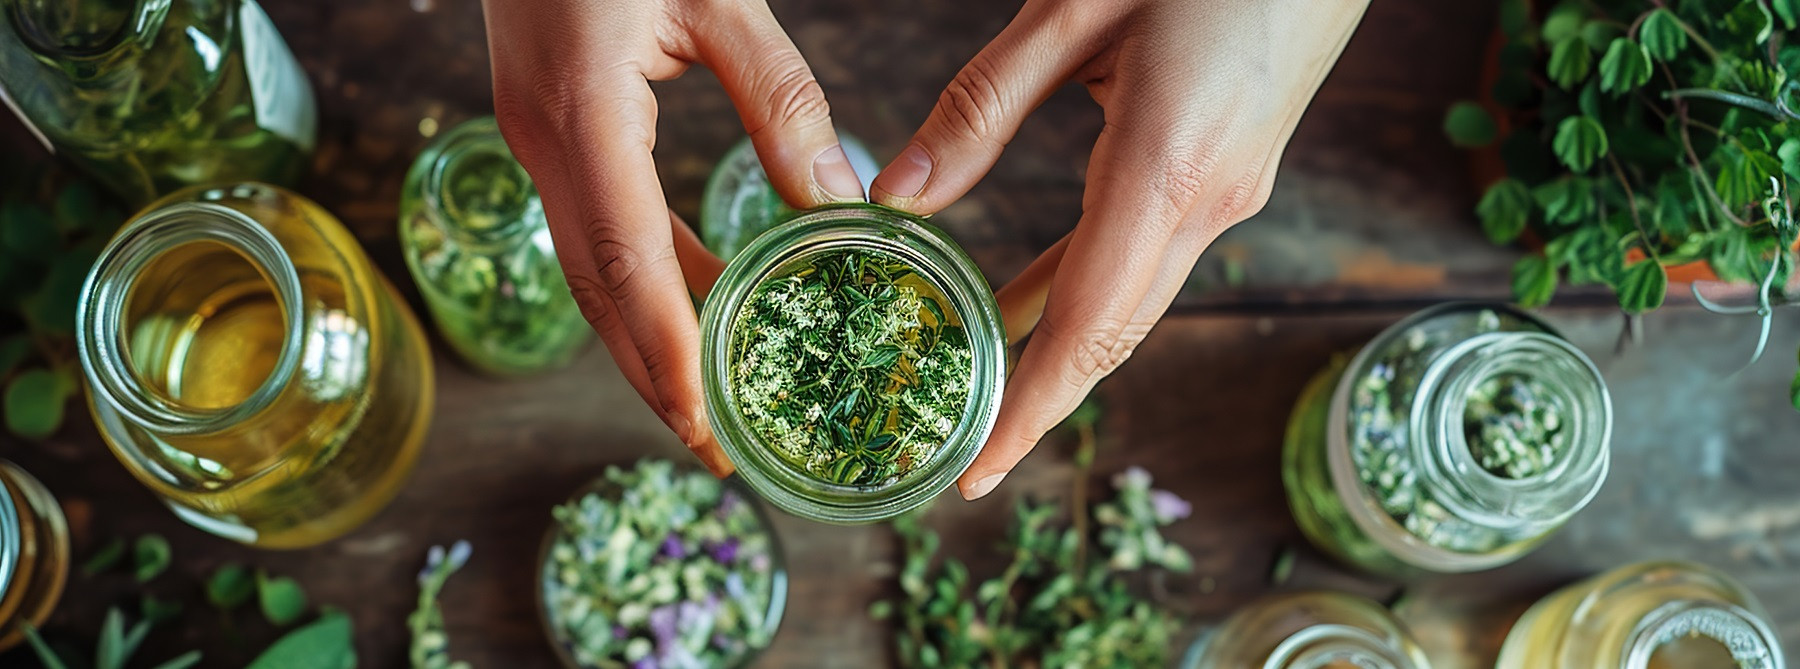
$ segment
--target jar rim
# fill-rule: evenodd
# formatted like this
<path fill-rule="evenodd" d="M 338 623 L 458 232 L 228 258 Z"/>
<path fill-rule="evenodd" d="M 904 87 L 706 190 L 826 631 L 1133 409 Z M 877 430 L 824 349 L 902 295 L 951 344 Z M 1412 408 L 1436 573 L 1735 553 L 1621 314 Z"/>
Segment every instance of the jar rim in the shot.
<path fill-rule="evenodd" d="M 997 305 L 977 267 L 951 238 L 919 217 L 879 205 L 850 203 L 829 205 L 801 213 L 756 238 L 728 264 L 702 309 L 702 376 L 709 422 L 715 435 L 747 485 L 777 507 L 805 518 L 840 524 L 868 523 L 896 516 L 925 503 L 954 484 L 981 451 L 997 419 L 1006 371 L 1006 336 Z M 756 287 L 793 262 L 822 252 L 849 249 L 876 250 L 900 257 L 944 293 L 966 329 L 973 359 L 971 389 L 960 419 L 931 462 L 887 485 L 861 487 L 830 484 L 801 471 L 777 455 L 741 417 L 731 385 L 730 348 L 738 314 Z"/>
<path fill-rule="evenodd" d="M 19 565 L 23 539 L 19 510 L 15 503 L 10 484 L 5 476 L 0 476 L 0 599 L 4 598 L 10 587 Z M 0 465 L 7 462 L 0 459 Z"/>
<path fill-rule="evenodd" d="M 531 201 L 538 197 L 536 186 L 504 141 L 494 116 L 481 116 L 464 122 L 439 135 L 423 149 L 408 172 L 406 187 L 419 195 L 428 220 L 464 245 L 481 246 L 501 241 L 525 229 Z M 452 181 L 450 177 L 467 159 L 489 157 L 502 160 L 516 170 L 525 189 L 510 213 L 499 224 L 484 228 L 474 228 L 464 224 L 471 219 L 446 192 Z"/>
<path fill-rule="evenodd" d="M 299 368 L 304 333 L 300 283 L 297 269 L 272 232 L 242 212 L 216 203 L 183 201 L 152 209 L 125 224 L 100 254 L 83 285 L 77 308 L 75 332 L 79 357 L 96 401 L 116 410 L 131 422 L 167 434 L 200 434 L 214 432 L 248 419 L 272 404 Z M 203 409 L 163 400 L 147 388 L 134 371 L 128 355 L 127 309 L 141 273 L 151 264 L 173 250 L 194 243 L 216 243 L 238 253 L 264 277 L 275 294 L 288 326 L 281 349 L 268 377 L 242 401 L 229 407 Z"/>
<path fill-rule="evenodd" d="M 1735 666 L 1745 669 L 1784 669 L 1785 665 L 1776 634 L 1762 617 L 1734 604 L 1696 600 L 1674 600 L 1657 607 L 1638 621 L 1628 635 L 1621 661 L 1621 669 L 1649 669 L 1654 654 L 1663 647 L 1683 637 L 1696 636 L 1718 643 L 1731 654 Z"/>
<path fill-rule="evenodd" d="M 72 47 L 57 40 L 53 42 L 45 39 L 57 37 L 57 34 L 48 34 L 31 16 L 24 14 L 16 2 L 5 8 L 6 19 L 20 42 L 40 60 L 53 58 L 79 62 L 118 61 L 128 57 L 124 47 L 134 44 L 148 46 L 162 26 L 172 5 L 172 0 L 134 0 L 133 6 L 125 11 L 118 25 L 103 39 L 88 47 Z"/>

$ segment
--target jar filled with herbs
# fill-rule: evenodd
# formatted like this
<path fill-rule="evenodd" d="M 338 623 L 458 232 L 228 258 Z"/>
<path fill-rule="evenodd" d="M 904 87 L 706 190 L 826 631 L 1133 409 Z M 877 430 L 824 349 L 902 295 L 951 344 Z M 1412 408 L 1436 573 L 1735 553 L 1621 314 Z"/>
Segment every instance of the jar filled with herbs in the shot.
<path fill-rule="evenodd" d="M 540 608 L 552 646 L 569 669 L 628 667 L 633 669 L 732 668 L 748 666 L 773 639 L 785 607 L 788 581 L 779 546 L 762 509 L 732 482 L 722 482 L 703 471 L 660 460 L 644 460 L 631 469 L 609 467 L 603 476 L 551 511 L 555 521 L 546 536 L 539 577 Z"/>
<path fill-rule="evenodd" d="M 306 75 L 256 0 L 0 0 L 0 100 L 4 100 L 53 152 L 68 157 L 136 207 L 185 186 L 243 179 L 291 185 L 300 177 L 315 143 L 317 109 Z"/>
<path fill-rule="evenodd" d="M 437 327 L 451 347 L 476 369 L 495 375 L 520 375 L 562 367 L 593 340 L 593 332 L 572 298 L 556 257 L 538 191 L 505 144 L 492 116 L 463 123 L 433 140 L 414 162 L 406 178 L 400 206 L 400 234 L 405 260 Z"/>
<path fill-rule="evenodd" d="M 1365 598 L 1334 592 L 1302 592 L 1269 595 L 1238 611 L 1220 625 L 1205 632 L 1189 650 L 1180 666 L 1184 669 L 1313 669 L 1342 667 L 1360 669 L 1430 669 L 1430 662 L 1407 630 L 1386 608 Z"/>
<path fill-rule="evenodd" d="M 1677 562 L 1646 562 L 1624 566 L 1555 592 L 1530 608 L 1514 626 L 1502 646 L 1496 669 L 1535 669 L 1541 667 L 1590 667 L 1598 669 L 1732 668 L 1737 669 L 1784 669 L 1785 657 L 1776 633 L 1755 597 L 1727 574 L 1701 565 Z"/>
<path fill-rule="evenodd" d="M 733 146 L 713 170 L 706 184 L 700 206 L 698 231 L 707 248 L 725 260 L 730 260 L 759 235 L 797 213 L 785 203 L 772 186 L 750 139 L 746 137 Z M 861 179 L 864 192 L 868 191 L 879 167 L 867 148 L 853 136 L 840 132 L 841 146 L 851 166 Z"/>
<path fill-rule="evenodd" d="M 1604 380 L 1587 356 L 1538 319 L 1506 306 L 1456 303 L 1425 310 L 1385 330 L 1348 360 L 1339 358 L 1305 388 L 1290 420 L 1285 441 L 1283 478 L 1296 520 L 1311 542 L 1348 564 L 1395 576 L 1488 569 L 1514 561 L 1541 543 L 1593 498 L 1608 472 L 1612 410 Z"/>
<path fill-rule="evenodd" d="M 813 209 L 760 236 L 728 265 L 702 311 L 702 372 L 712 429 L 748 486 L 777 506 L 804 518 L 837 523 L 870 522 L 892 517 L 926 502 L 951 485 L 972 462 L 994 425 L 1004 384 L 1006 335 L 993 295 L 978 269 L 949 237 L 915 216 L 876 205 L 848 204 Z"/>
<path fill-rule="evenodd" d="M 11 462 L 0 460 L 0 652 L 23 641 L 23 624 L 41 625 L 57 604 L 67 579 L 71 561 L 68 528 L 60 505 L 41 483 Z"/>
<path fill-rule="evenodd" d="M 424 333 L 405 303 L 365 256 L 347 229 L 321 207 L 291 192 L 258 183 L 184 190 L 164 199 L 124 225 L 98 259 L 84 287 L 77 314 L 77 344 L 95 423 L 117 457 L 183 519 L 217 535 L 266 548 L 311 546 L 348 532 L 376 513 L 393 497 L 411 471 L 428 427 L 434 398 L 433 373 Z"/>

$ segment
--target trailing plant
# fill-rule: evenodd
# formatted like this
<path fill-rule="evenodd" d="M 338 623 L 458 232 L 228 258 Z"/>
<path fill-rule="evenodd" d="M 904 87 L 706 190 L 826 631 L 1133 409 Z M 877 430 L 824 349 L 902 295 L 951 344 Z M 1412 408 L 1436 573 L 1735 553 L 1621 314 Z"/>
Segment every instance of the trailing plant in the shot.
<path fill-rule="evenodd" d="M 1489 186 L 1475 209 L 1490 240 L 1507 244 L 1529 234 L 1543 247 L 1517 262 L 1511 283 L 1516 299 L 1526 307 L 1548 303 L 1560 283 L 1606 285 L 1614 290 L 1625 312 L 1640 314 L 1660 307 L 1667 291 L 1669 266 L 1703 261 L 1723 281 L 1756 286 L 1756 305 L 1746 310 L 1764 317 L 1764 342 L 1772 308 L 1795 300 L 1786 288 L 1796 266 L 1795 246 L 1800 230 L 1790 215 L 1792 186 L 1800 177 L 1800 113 L 1794 98 L 1800 86 L 1800 43 L 1789 44 L 1800 24 L 1800 0 L 1568 0 L 1558 3 L 1502 0 L 1498 70 L 1490 97 L 1503 113 L 1498 121 L 1480 103 L 1457 103 L 1445 119 L 1451 141 L 1466 148 L 1496 145 L 1508 175 Z M 1796 376 L 1793 402 L 1800 409 L 1800 376 Z"/>
<path fill-rule="evenodd" d="M 904 564 L 898 576 L 901 597 L 874 603 L 870 615 L 893 623 L 898 660 L 905 667 L 1167 667 L 1170 641 L 1179 624 L 1168 608 L 1139 594 L 1129 585 L 1128 576 L 1157 572 L 1188 572 L 1193 564 L 1186 550 L 1161 535 L 1161 528 L 1190 514 L 1188 503 L 1167 491 L 1152 488 L 1150 474 L 1135 466 L 1112 477 L 1113 498 L 1089 505 L 1087 486 L 1096 443 L 1093 427 L 1098 412 L 1086 404 L 1070 420 L 1082 439 L 1076 455 L 1077 473 L 1066 517 L 1058 504 L 1019 502 L 1009 534 L 999 548 L 1012 559 L 997 576 L 977 583 L 963 561 L 939 555 L 939 536 L 923 526 L 917 513 L 894 522 L 905 549 Z"/>

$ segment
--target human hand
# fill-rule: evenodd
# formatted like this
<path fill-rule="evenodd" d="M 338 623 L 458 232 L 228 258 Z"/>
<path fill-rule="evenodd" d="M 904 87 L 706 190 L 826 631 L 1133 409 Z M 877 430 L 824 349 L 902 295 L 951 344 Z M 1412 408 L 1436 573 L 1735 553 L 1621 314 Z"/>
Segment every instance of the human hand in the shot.
<path fill-rule="evenodd" d="M 507 143 L 538 186 L 559 257 L 573 296 L 631 384 L 665 423 L 719 477 L 733 469 L 708 427 L 701 383 L 699 330 L 689 291 L 703 297 L 721 272 L 722 262 L 705 249 L 689 227 L 668 212 L 651 154 L 655 140 L 657 106 L 648 82 L 675 78 L 693 63 L 705 64 L 718 76 L 738 111 L 775 189 L 791 205 L 804 208 L 836 201 L 861 201 L 863 188 L 838 143 L 822 89 L 764 1 L 713 3 L 670 0 L 484 0 L 493 73 L 496 116 Z"/>
<path fill-rule="evenodd" d="M 1009 332 L 1016 338 L 1037 327 L 1005 391 L 1001 415 L 983 451 L 958 483 L 966 499 L 983 497 L 1110 372 L 1123 363 L 1171 303 L 1201 252 L 1225 229 L 1259 211 L 1269 196 L 1279 158 L 1302 113 L 1338 56 L 1367 5 L 1367 0 L 1028 0 L 1013 21 L 955 77 L 907 148 L 873 181 L 872 200 L 925 215 L 940 210 L 967 192 L 990 169 L 1027 115 L 1065 81 L 1081 81 L 1104 110 L 1105 123 L 1091 155 L 1081 217 L 1073 230 L 997 293 Z"/>

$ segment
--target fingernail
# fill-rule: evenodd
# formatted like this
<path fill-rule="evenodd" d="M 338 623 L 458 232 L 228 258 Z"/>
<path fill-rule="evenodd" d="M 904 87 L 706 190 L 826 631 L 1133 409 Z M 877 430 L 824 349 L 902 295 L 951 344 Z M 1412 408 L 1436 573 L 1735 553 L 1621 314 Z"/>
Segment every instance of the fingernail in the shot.
<path fill-rule="evenodd" d="M 675 411 L 665 411 L 664 420 L 667 425 L 684 444 L 691 444 L 692 434 L 692 424 L 684 415 Z"/>
<path fill-rule="evenodd" d="M 813 179 L 820 187 L 838 200 L 864 201 L 864 194 L 861 182 L 850 165 L 848 158 L 841 145 L 834 145 L 816 156 L 813 166 Z"/>
<path fill-rule="evenodd" d="M 966 501 L 972 501 L 982 498 L 994 490 L 1005 477 L 1007 473 L 997 473 L 980 479 L 963 491 L 963 495 Z"/>
<path fill-rule="evenodd" d="M 896 197 L 910 198 L 918 195 L 932 173 L 933 167 L 930 156 L 916 144 L 911 144 L 900 155 L 881 172 L 872 185 L 874 189 L 878 189 Z"/>

